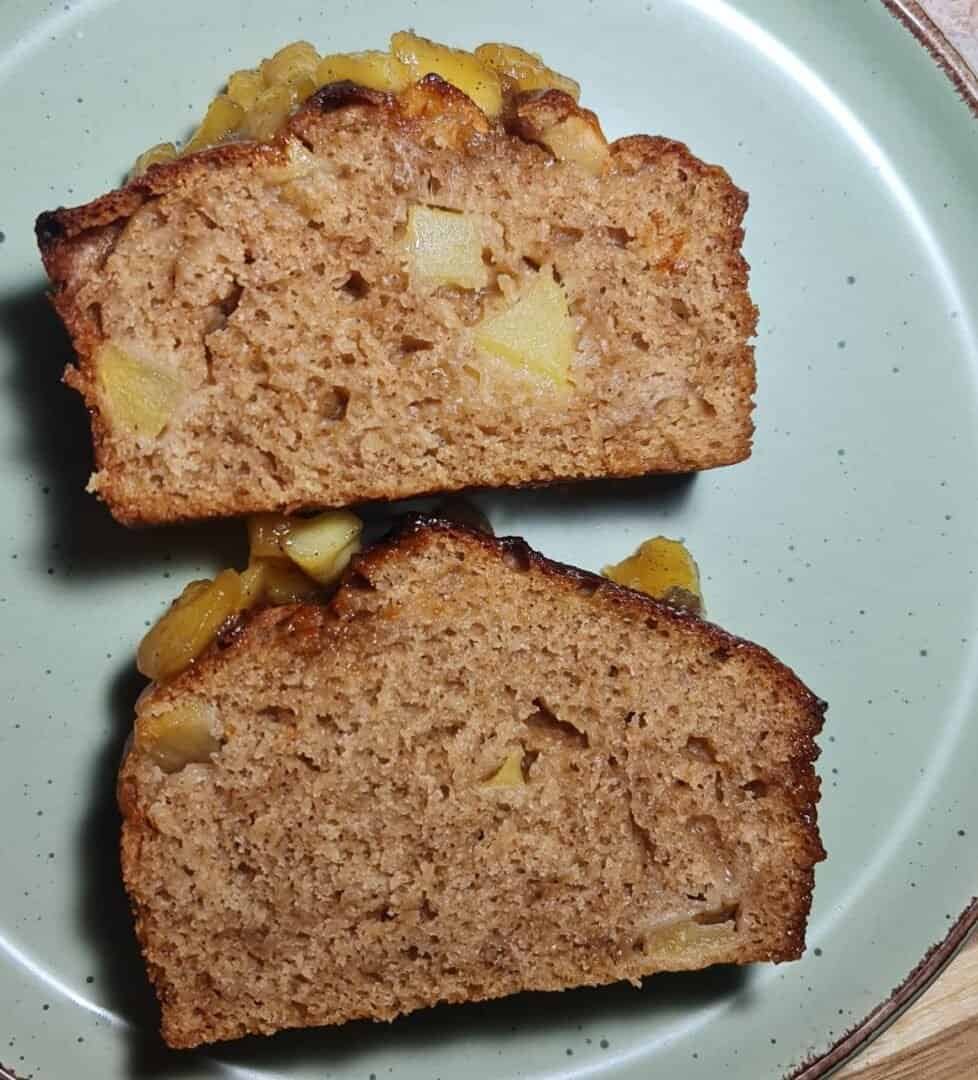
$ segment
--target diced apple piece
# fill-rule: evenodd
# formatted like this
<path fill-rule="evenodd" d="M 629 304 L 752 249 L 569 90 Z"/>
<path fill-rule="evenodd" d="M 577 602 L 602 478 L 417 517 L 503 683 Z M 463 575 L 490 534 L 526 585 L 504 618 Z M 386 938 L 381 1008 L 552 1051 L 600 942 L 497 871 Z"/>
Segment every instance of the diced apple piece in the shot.
<path fill-rule="evenodd" d="M 94 358 L 96 377 L 106 415 L 111 424 L 138 436 L 154 438 L 162 432 L 184 395 L 183 383 L 173 375 L 140 360 L 110 342 L 101 345 Z"/>
<path fill-rule="evenodd" d="M 192 763 L 208 763 L 221 746 L 211 729 L 211 718 L 203 706 L 187 703 L 179 705 L 164 713 L 139 715 L 135 727 L 134 747 L 136 751 L 148 754 L 164 772 L 173 773 Z"/>
<path fill-rule="evenodd" d="M 365 51 L 354 53 L 325 55 L 318 65 L 315 77 L 319 86 L 334 82 L 348 80 L 372 90 L 394 93 L 401 92 L 412 80 L 412 70 L 399 59 L 389 53 L 378 51 Z"/>
<path fill-rule="evenodd" d="M 421 205 L 411 207 L 408 212 L 405 242 L 411 257 L 412 272 L 416 277 L 438 284 L 445 284 L 474 289 L 483 288 L 488 282 L 487 269 L 482 260 L 482 240 L 478 220 L 471 215 Z"/>
<path fill-rule="evenodd" d="M 171 143 L 161 143 L 155 145 L 138 156 L 130 172 L 129 177 L 131 179 L 144 174 L 151 166 L 165 163 L 175 160 L 178 155 L 175 145 Z"/>
<path fill-rule="evenodd" d="M 645 942 L 644 952 L 647 956 L 655 958 L 658 962 L 667 963 L 672 960 L 688 961 L 695 958 L 708 963 L 712 954 L 718 945 L 726 944 L 736 932 L 734 920 L 702 924 L 692 919 L 683 919 L 651 934 Z"/>
<path fill-rule="evenodd" d="M 253 106 L 258 96 L 265 87 L 265 82 L 260 72 L 253 69 L 242 69 L 231 74 L 228 79 L 226 93 L 229 98 L 247 111 Z"/>
<path fill-rule="evenodd" d="M 569 369 L 575 353 L 575 331 L 563 286 L 556 282 L 549 267 L 543 267 L 532 283 L 510 307 L 478 324 L 475 330 L 475 340 L 478 347 L 487 354 L 500 358 L 517 368 L 548 381 L 559 388 L 569 385 Z"/>
<path fill-rule="evenodd" d="M 254 560 L 263 564 L 262 587 L 261 599 L 270 604 L 276 605 L 318 600 L 322 599 L 322 589 L 315 581 L 289 560 L 271 559 Z"/>
<path fill-rule="evenodd" d="M 229 135 L 239 130 L 245 118 L 245 109 L 226 94 L 219 94 L 210 104 L 203 120 L 191 138 L 182 150 L 182 154 L 190 154 L 214 145 L 218 143 Z"/>
<path fill-rule="evenodd" d="M 286 159 L 280 164 L 269 165 L 262 168 L 261 173 L 262 179 L 269 184 L 286 184 L 310 175 L 316 168 L 316 159 L 299 140 L 290 138 L 285 149 Z"/>
<path fill-rule="evenodd" d="M 557 89 L 569 94 L 576 102 L 579 98 L 581 88 L 577 82 L 549 68 L 540 57 L 516 46 L 499 43 L 487 43 L 475 48 L 474 56 L 486 66 L 512 81 L 514 88 L 519 92 L 536 90 Z"/>
<path fill-rule="evenodd" d="M 250 516 L 247 521 L 250 555 L 254 558 L 287 558 L 284 545 L 293 521 L 289 516 L 279 513 L 261 513 Z"/>
<path fill-rule="evenodd" d="M 320 61 L 319 53 L 313 45 L 306 41 L 296 41 L 279 49 L 272 57 L 264 60 L 260 67 L 260 73 L 266 87 L 301 83 L 307 78 L 313 78 Z"/>
<path fill-rule="evenodd" d="M 608 146 L 603 134 L 583 117 L 578 115 L 569 115 L 541 132 L 538 140 L 550 149 L 558 160 L 575 162 L 593 176 L 598 176 L 602 174 L 610 156 Z"/>
<path fill-rule="evenodd" d="M 165 680 L 180 672 L 196 659 L 214 639 L 224 622 L 240 610 L 241 582 L 236 570 L 223 570 L 212 582 L 192 582 L 168 610 L 143 638 L 137 653 L 137 667 L 142 674 L 153 680 Z"/>
<path fill-rule="evenodd" d="M 522 769 L 523 751 L 521 747 L 509 752 L 503 762 L 497 770 L 482 786 L 488 788 L 508 788 L 521 786 L 525 784 L 525 780 Z"/>
<path fill-rule="evenodd" d="M 239 610 L 244 611 L 252 607 L 263 599 L 265 594 L 267 577 L 266 560 L 262 559 L 252 559 L 246 569 L 240 573 L 241 591 L 239 602 Z"/>
<path fill-rule="evenodd" d="M 627 587 L 643 592 L 653 597 L 698 613 L 702 611 L 702 596 L 697 565 L 686 547 L 678 541 L 660 536 L 644 541 L 635 553 L 617 564 L 605 567 L 602 572 L 609 579 Z"/>
<path fill-rule="evenodd" d="M 282 127 L 290 115 L 298 100 L 296 89 L 290 84 L 283 83 L 266 87 L 258 96 L 255 102 L 245 115 L 241 130 L 247 137 L 260 141 L 271 141 Z"/>
<path fill-rule="evenodd" d="M 502 87 L 498 74 L 478 60 L 472 53 L 446 46 L 406 31 L 393 34 L 390 44 L 393 55 L 410 69 L 414 80 L 422 79 L 426 74 L 434 73 L 463 92 L 489 117 L 496 117 L 502 109 Z"/>
<path fill-rule="evenodd" d="M 329 511 L 308 519 L 294 519 L 284 544 L 285 553 L 311 578 L 323 585 L 330 585 L 337 580 L 354 554 L 359 550 L 363 523 L 357 516 L 347 511 Z"/>

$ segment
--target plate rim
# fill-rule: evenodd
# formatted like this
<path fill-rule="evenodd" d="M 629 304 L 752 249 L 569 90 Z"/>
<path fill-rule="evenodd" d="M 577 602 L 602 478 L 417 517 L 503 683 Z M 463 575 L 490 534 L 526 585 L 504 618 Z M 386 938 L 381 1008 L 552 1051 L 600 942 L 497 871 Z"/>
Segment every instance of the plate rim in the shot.
<path fill-rule="evenodd" d="M 783 1074 L 783 1080 L 820 1080 L 860 1054 L 912 1005 L 943 972 L 967 941 L 978 925 L 978 895 L 971 901 L 952 924 L 946 936 L 933 945 L 899 985 L 858 1023 L 839 1036 L 825 1051 L 809 1057 Z M 880 0 L 884 8 L 903 25 L 926 50 L 950 81 L 965 104 L 978 120 L 978 74 L 918 0 Z M 0 1062 L 0 1080 L 22 1080 L 12 1068 Z"/>
<path fill-rule="evenodd" d="M 978 75 L 967 60 L 933 19 L 918 0 L 881 0 L 887 10 L 901 22 L 926 49 L 951 81 L 961 98 L 978 119 Z"/>
<path fill-rule="evenodd" d="M 978 925 L 978 896 L 973 898 L 952 925 L 946 936 L 933 945 L 899 985 L 858 1023 L 846 1031 L 821 1053 L 810 1057 L 784 1074 L 783 1080 L 819 1080 L 858 1055 L 890 1026 L 943 972 Z M 959 95 L 978 120 L 978 74 L 929 14 L 918 0 L 881 0 L 885 9 L 901 23 L 927 51 L 951 82 Z"/>

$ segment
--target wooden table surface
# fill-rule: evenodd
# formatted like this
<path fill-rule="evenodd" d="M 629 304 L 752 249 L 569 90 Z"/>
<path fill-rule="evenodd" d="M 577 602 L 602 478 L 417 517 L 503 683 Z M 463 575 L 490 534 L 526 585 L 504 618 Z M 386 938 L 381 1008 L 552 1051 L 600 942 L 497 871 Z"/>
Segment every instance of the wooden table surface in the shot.
<path fill-rule="evenodd" d="M 969 942 L 927 991 L 881 1036 L 834 1075 L 839 1080 L 975 1080 L 978 1076 L 978 936 L 972 936 Z"/>

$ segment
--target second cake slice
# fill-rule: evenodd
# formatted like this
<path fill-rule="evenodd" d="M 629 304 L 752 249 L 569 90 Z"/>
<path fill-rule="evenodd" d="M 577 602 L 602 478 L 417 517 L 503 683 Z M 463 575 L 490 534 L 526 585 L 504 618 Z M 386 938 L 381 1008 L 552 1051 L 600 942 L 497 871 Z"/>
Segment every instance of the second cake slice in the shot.
<path fill-rule="evenodd" d="M 813 765 L 824 706 L 771 654 L 700 620 L 605 580 L 543 559 L 518 539 L 497 540 L 452 523 L 416 521 L 355 560 L 330 604 L 264 608 L 241 617 L 193 666 L 139 698 L 133 745 L 120 774 L 123 870 L 145 958 L 162 1005 L 164 1038 L 174 1047 L 359 1018 L 386 1019 L 437 1003 L 482 1000 L 526 990 L 555 990 L 725 963 L 791 960 L 801 956 L 820 842 L 815 820 L 819 786 Z"/>

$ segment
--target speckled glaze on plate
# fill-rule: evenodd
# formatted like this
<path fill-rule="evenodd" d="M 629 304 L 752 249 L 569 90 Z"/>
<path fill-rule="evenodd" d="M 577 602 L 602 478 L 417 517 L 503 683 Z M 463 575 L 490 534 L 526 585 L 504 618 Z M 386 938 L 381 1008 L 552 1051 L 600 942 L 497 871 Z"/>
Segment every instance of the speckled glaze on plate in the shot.
<path fill-rule="evenodd" d="M 127 3 L 0 0 L 0 96 L 5 124 L 0 209 L 0 477 L 0 687 L 0 1062 L 21 1076 L 313 1078 L 688 1078 L 821 1077 L 905 1000 L 899 996 L 836 1050 L 838 1041 L 884 1003 L 935 944 L 946 942 L 909 985 L 908 997 L 952 948 L 975 914 L 953 927 L 978 890 L 978 729 L 976 715 L 978 364 L 978 124 L 936 63 L 878 0 L 616 0 L 503 0 L 471 10 L 444 0 L 358 4 Z M 101 193 L 148 144 L 185 133 L 225 74 L 300 36 L 327 49 L 377 47 L 403 25 L 461 44 L 516 39 L 576 76 L 611 136 L 640 130 L 678 136 L 703 158 L 724 164 L 751 196 L 746 248 L 759 309 L 757 438 L 750 462 L 690 479 L 605 484 L 484 498 L 498 533 L 518 532 L 549 556 L 596 569 L 657 531 L 685 537 L 699 559 L 712 618 L 772 648 L 831 703 L 823 741 L 821 823 L 830 859 L 819 868 L 807 958 L 793 965 L 650 978 L 641 991 L 615 987 L 429 1011 L 391 1024 L 297 1033 L 178 1055 L 162 1049 L 117 875 L 113 776 L 139 684 L 131 658 L 142 628 L 185 579 L 243 555 L 240 525 L 126 533 L 82 490 L 89 466 L 83 410 L 57 380 L 68 349 L 47 304 L 30 228 L 37 211 Z"/>

